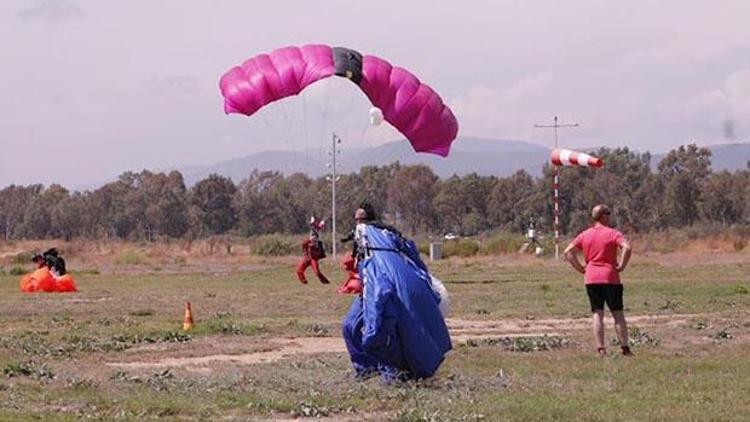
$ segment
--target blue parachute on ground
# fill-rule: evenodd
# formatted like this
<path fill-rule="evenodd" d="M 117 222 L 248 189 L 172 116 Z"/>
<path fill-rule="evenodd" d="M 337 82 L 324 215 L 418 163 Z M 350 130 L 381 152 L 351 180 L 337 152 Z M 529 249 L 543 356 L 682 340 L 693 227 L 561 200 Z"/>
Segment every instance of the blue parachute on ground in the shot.
<path fill-rule="evenodd" d="M 440 297 L 433 289 L 430 276 L 413 242 L 404 238 L 396 231 L 374 225 L 358 224 L 356 231 L 356 240 L 360 254 L 358 272 L 364 284 L 363 295 L 355 298 L 343 324 L 343 335 L 357 376 L 366 376 L 379 373 L 385 380 L 412 378 L 424 378 L 432 376 L 442 362 L 446 353 L 452 348 L 450 336 L 443 316 L 439 308 Z"/>

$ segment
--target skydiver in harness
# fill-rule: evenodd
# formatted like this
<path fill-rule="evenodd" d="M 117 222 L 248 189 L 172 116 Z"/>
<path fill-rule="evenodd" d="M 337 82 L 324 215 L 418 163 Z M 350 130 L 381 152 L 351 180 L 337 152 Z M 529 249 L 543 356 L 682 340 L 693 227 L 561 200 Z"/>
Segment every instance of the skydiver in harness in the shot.
<path fill-rule="evenodd" d="M 329 284 L 330 282 L 320 270 L 318 261 L 326 257 L 326 255 L 323 244 L 319 237 L 319 230 L 323 229 L 325 225 L 324 220 L 318 222 L 314 217 L 311 217 L 310 224 L 310 234 L 302 243 L 303 257 L 298 266 L 296 271 L 299 281 L 303 284 L 307 284 L 307 280 L 305 274 L 306 269 L 311 265 L 314 273 L 322 284 Z"/>
<path fill-rule="evenodd" d="M 353 367 L 358 377 L 365 378 L 378 373 L 386 381 L 427 378 L 434 374 L 451 346 L 450 336 L 439 306 L 442 297 L 434 289 L 430 274 L 421 258 L 414 242 L 403 237 L 397 229 L 380 221 L 371 205 L 363 203 L 354 215 L 356 226 L 354 233 L 356 267 L 361 278 L 362 294 L 355 296 L 349 311 L 343 322 L 342 332 Z"/>
<path fill-rule="evenodd" d="M 541 243 L 539 242 L 535 227 L 533 217 L 529 223 L 526 236 L 528 241 L 524 243 L 518 253 L 524 253 L 529 251 L 533 251 L 535 255 L 539 256 L 543 253 L 543 249 Z"/>
<path fill-rule="evenodd" d="M 66 264 L 64 258 L 60 256 L 58 250 L 55 248 L 50 248 L 42 254 L 45 264 L 50 270 L 55 278 L 59 278 L 67 273 L 66 268 Z"/>
<path fill-rule="evenodd" d="M 354 228 L 348 235 L 340 239 L 341 243 L 352 242 L 352 249 L 351 253 L 346 255 L 342 262 L 342 267 L 347 274 L 347 277 L 343 284 L 339 287 L 338 292 L 342 294 L 362 294 L 363 290 L 363 285 L 357 270 L 358 255 L 360 255 L 358 244 L 355 238 L 356 236 Z M 360 224 L 375 220 L 375 212 L 369 204 L 363 203 L 356 211 L 354 215 L 355 224 Z M 369 209 L 369 217 L 368 212 L 365 208 Z"/>

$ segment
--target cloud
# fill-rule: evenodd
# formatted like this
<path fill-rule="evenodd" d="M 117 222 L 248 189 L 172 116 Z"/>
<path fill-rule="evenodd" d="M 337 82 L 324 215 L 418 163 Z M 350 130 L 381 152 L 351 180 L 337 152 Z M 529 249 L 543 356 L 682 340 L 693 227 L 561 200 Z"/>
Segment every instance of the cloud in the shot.
<path fill-rule="evenodd" d="M 728 139 L 733 139 L 739 136 L 750 137 L 750 70 L 743 70 L 730 75 L 727 79 L 722 89 L 726 103 L 728 114 L 723 126 L 724 137 Z"/>
<path fill-rule="evenodd" d="M 687 125 L 707 140 L 718 140 L 722 138 L 730 139 L 748 137 L 750 133 L 750 69 L 743 69 L 730 74 L 724 81 L 721 87 L 695 95 L 681 103 L 663 108 L 665 112 L 674 123 Z"/>
<path fill-rule="evenodd" d="M 35 5 L 20 10 L 17 14 L 20 20 L 25 22 L 42 21 L 48 24 L 55 25 L 75 20 L 85 16 L 84 11 L 76 4 L 68 0 L 43 0 Z"/>
<path fill-rule="evenodd" d="M 449 103 L 462 125 L 461 130 L 464 135 L 487 137 L 500 137 L 510 139 L 527 138 L 533 128 L 533 120 L 537 114 L 534 110 L 545 95 L 546 90 L 552 86 L 554 79 L 553 72 L 544 72 L 519 79 L 513 86 L 503 90 L 499 90 L 483 85 L 474 86 L 466 94 L 455 99 Z"/>

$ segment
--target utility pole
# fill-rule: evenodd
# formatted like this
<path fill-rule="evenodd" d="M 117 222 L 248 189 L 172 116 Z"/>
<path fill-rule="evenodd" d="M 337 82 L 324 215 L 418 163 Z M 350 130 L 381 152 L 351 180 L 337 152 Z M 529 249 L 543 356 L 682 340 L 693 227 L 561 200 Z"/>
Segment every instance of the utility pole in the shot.
<path fill-rule="evenodd" d="M 559 167 L 555 164 L 553 167 L 553 193 L 554 213 L 555 259 L 559 260 L 559 216 L 560 212 L 559 203 Z M 554 128 L 554 149 L 558 149 L 558 128 L 567 128 L 578 127 L 579 123 L 569 124 L 559 124 L 557 116 L 554 116 L 554 125 L 534 125 L 535 128 Z"/>
<path fill-rule="evenodd" d="M 332 148 L 328 153 L 331 157 L 331 162 L 327 164 L 331 171 L 330 175 L 325 178 L 331 182 L 332 190 L 332 202 L 331 209 L 332 215 L 331 219 L 332 241 L 332 254 L 335 261 L 337 257 L 337 246 L 336 223 L 336 181 L 341 177 L 337 175 L 337 155 L 341 152 L 340 148 L 341 140 L 334 132 L 332 136 Z"/>

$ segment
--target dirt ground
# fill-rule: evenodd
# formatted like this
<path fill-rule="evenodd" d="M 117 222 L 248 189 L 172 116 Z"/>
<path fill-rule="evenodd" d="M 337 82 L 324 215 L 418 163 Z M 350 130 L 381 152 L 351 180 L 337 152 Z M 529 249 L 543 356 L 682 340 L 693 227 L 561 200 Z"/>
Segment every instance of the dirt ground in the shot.
<path fill-rule="evenodd" d="M 245 365 L 269 363 L 298 356 L 325 353 L 345 353 L 346 349 L 342 337 L 297 337 L 293 338 L 273 337 L 264 339 L 259 345 L 256 339 L 248 338 L 246 343 L 238 342 L 231 345 L 223 344 L 229 350 L 258 349 L 247 353 L 229 353 L 211 354 L 211 342 L 204 344 L 193 344 L 189 351 L 192 356 L 182 356 L 177 348 L 146 346 L 130 350 L 127 354 L 132 355 L 134 360 L 107 362 L 108 366 L 131 370 L 153 369 L 174 367 L 207 373 L 212 365 L 231 364 Z M 591 320 L 579 318 L 560 319 L 520 320 L 516 319 L 498 320 L 475 320 L 447 319 L 452 339 L 456 344 L 464 344 L 471 341 L 499 338 L 556 336 L 567 336 L 589 328 Z M 663 328 L 689 327 L 689 320 L 707 315 L 681 315 L 643 315 L 629 317 L 629 323 L 642 328 L 650 328 L 656 326 Z M 614 322 L 610 317 L 606 322 L 611 326 Z M 142 360 L 144 355 L 149 355 L 149 360 Z"/>

